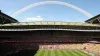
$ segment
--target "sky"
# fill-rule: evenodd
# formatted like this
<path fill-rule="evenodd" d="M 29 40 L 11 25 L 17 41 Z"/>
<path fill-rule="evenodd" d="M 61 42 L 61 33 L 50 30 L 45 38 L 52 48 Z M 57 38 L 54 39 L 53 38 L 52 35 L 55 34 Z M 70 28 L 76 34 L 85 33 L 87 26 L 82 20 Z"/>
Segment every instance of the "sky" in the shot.
<path fill-rule="evenodd" d="M 4 13 L 10 16 L 11 16 L 21 22 L 26 22 L 41 21 L 59 21 L 74 22 L 84 22 L 84 21 L 89 19 L 89 17 L 88 17 L 82 13 L 70 7 L 62 5 L 56 4 L 45 4 L 36 6 L 29 9 L 19 14 L 14 17 L 12 15 L 16 12 L 23 8 L 35 3 L 46 1 L 58 1 L 68 3 L 78 7 L 84 10 L 85 11 L 86 11 L 92 15 L 95 16 L 99 14 L 100 14 L 100 9 L 99 4 L 100 6 L 100 0 L 0 0 L 0 10 Z"/>

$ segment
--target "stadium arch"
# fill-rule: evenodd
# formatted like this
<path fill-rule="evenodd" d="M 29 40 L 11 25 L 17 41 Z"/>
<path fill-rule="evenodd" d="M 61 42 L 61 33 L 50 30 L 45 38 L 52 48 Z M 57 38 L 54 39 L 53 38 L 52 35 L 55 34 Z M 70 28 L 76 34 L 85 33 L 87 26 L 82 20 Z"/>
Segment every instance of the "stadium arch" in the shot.
<path fill-rule="evenodd" d="M 17 11 L 10 16 L 15 17 L 19 14 L 33 7 L 34 7 L 45 4 L 57 4 L 66 6 L 76 10 L 82 13 L 88 17 L 90 18 L 93 17 L 91 14 L 80 8 L 76 6 L 69 3 L 58 1 L 44 1 L 40 2 L 34 3 L 21 9 Z"/>

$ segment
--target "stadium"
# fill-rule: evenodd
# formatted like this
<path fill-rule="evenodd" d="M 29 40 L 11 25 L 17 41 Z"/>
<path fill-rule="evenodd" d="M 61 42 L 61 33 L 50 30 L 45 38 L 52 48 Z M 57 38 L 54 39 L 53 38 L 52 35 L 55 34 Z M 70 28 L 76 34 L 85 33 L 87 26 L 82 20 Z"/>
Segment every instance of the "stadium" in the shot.
<path fill-rule="evenodd" d="M 91 56 L 95 55 L 96 56 L 100 56 L 100 38 L 100 24 L 99 26 L 100 20 L 100 15 L 94 16 L 93 18 L 89 18 L 91 19 L 85 21 L 85 23 L 79 22 L 68 22 L 48 21 L 44 21 L 28 22 L 20 22 L 17 20 L 0 11 L 0 56 Z M 36 51 L 33 51 L 34 50 Z"/>

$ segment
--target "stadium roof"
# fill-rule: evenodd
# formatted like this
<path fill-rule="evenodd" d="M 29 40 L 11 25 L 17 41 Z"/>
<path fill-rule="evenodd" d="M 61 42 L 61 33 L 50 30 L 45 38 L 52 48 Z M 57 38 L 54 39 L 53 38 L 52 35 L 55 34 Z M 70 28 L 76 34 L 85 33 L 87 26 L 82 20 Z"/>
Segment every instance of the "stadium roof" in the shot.
<path fill-rule="evenodd" d="M 13 23 L 19 22 L 17 20 L 1 12 L 1 9 L 0 11 L 0 24 Z"/>
<path fill-rule="evenodd" d="M 97 15 L 85 21 L 87 23 L 98 24 L 100 24 L 100 14 Z"/>
<path fill-rule="evenodd" d="M 68 26 L 66 25 L 73 26 L 85 26 L 96 27 L 100 27 L 100 25 L 96 24 L 85 23 L 79 22 L 63 22 L 57 21 L 59 22 L 55 21 L 39 21 L 35 22 L 22 22 L 16 23 L 4 24 L 3 25 L 1 24 L 0 26 L 19 26 L 32 25 L 65 25 Z"/>
<path fill-rule="evenodd" d="M 99 31 L 100 33 L 100 25 L 98 24 L 89 23 L 92 22 L 90 21 L 94 22 L 94 19 L 99 17 L 100 15 L 98 15 L 86 21 L 87 23 L 82 22 L 84 23 L 80 22 L 68 22 L 54 21 L 42 21 L 28 22 L 19 22 L 15 19 L 1 12 L 0 13 L 0 22 L 1 20 L 0 25 L 0 31 L 20 31 L 35 30 L 63 30 L 78 31 L 90 31 L 94 32 L 94 31 L 98 32 Z"/>
<path fill-rule="evenodd" d="M 96 24 L 83 23 L 79 22 L 62 22 L 58 21 L 60 22 L 54 21 L 39 21 L 41 22 L 37 21 L 39 22 L 23 22 L 15 23 L 5 24 L 1 24 L 0 27 L 0 31 L 27 31 L 40 30 L 61 30 L 74 31 L 83 31 L 96 32 L 94 31 L 99 32 L 100 32 L 100 25 Z"/>

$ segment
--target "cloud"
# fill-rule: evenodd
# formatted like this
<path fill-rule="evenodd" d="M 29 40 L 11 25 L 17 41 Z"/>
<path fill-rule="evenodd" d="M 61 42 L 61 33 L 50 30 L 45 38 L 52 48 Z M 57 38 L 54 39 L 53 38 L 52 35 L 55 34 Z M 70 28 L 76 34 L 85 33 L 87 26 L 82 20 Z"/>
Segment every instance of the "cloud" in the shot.
<path fill-rule="evenodd" d="M 44 18 L 40 16 L 35 16 L 37 17 L 28 17 L 20 21 L 23 22 L 27 22 L 38 21 L 43 21 L 44 19 Z"/>

